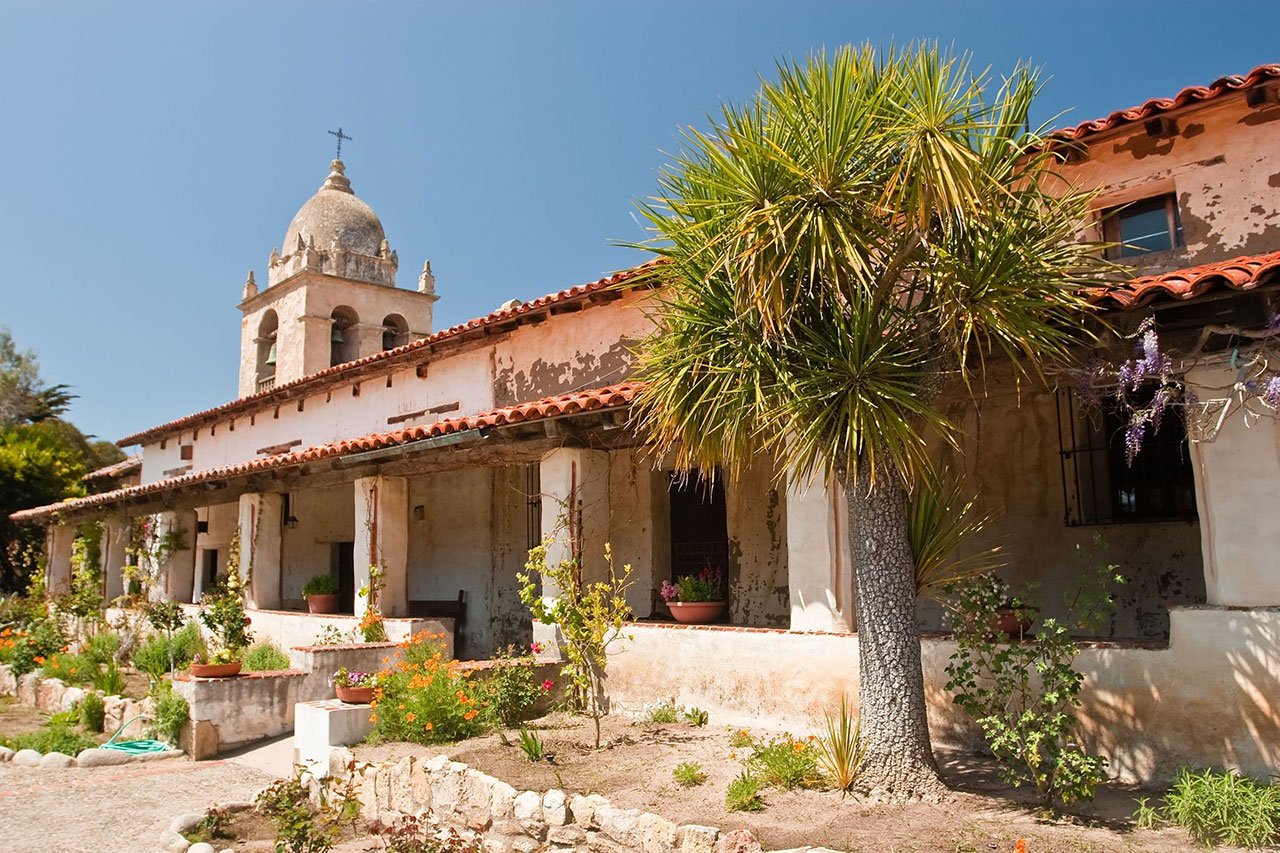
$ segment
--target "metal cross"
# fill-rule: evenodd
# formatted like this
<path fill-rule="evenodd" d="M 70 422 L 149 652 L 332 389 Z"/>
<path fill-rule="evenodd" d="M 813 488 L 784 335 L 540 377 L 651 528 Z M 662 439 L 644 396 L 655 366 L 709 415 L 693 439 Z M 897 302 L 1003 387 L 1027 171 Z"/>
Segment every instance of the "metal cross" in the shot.
<path fill-rule="evenodd" d="M 336 159 L 341 159 L 341 147 L 343 139 L 353 141 L 353 138 L 344 134 L 342 129 L 340 126 L 337 131 L 328 130 L 327 133 L 336 136 L 338 140 L 337 145 L 337 152 Z"/>

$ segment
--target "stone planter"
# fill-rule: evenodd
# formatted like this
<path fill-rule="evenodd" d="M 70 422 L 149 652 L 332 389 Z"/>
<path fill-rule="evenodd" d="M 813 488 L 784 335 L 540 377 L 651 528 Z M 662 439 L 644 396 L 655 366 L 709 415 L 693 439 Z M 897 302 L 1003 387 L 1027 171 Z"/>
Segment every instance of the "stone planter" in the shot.
<path fill-rule="evenodd" d="M 726 605 L 724 601 L 710 602 L 682 602 L 674 601 L 667 604 L 677 622 L 685 624 L 711 624 L 719 619 Z"/>
<path fill-rule="evenodd" d="M 340 597 L 338 593 L 330 594 L 313 594 L 306 596 L 309 613 L 314 614 L 332 614 L 337 613 Z"/>
<path fill-rule="evenodd" d="M 349 687 L 335 686 L 337 698 L 343 702 L 349 704 L 368 704 L 372 701 L 375 687 Z"/>
<path fill-rule="evenodd" d="M 242 669 L 243 661 L 235 661 L 225 664 L 190 664 L 191 675 L 196 678 L 224 678 L 238 675 Z"/>

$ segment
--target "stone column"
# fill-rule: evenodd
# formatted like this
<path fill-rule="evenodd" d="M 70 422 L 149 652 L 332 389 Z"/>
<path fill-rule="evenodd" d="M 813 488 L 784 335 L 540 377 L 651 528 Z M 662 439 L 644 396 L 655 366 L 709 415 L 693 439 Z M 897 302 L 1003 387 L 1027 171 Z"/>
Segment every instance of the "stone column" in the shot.
<path fill-rule="evenodd" d="M 109 603 L 124 594 L 123 568 L 127 559 L 126 548 L 129 543 L 132 526 L 129 519 L 109 518 L 102 521 L 101 556 L 101 572 L 104 579 L 104 598 Z"/>
<path fill-rule="evenodd" d="M 786 496 L 786 522 L 790 624 L 792 630 L 849 631 L 854 629 L 855 619 L 853 574 L 848 545 L 847 516 L 842 489 L 834 480 L 810 479 L 788 472 Z"/>
<path fill-rule="evenodd" d="M 357 342 L 357 351 L 356 358 L 362 358 L 382 351 L 382 347 L 384 327 L 380 324 L 360 322 L 348 327 L 345 333 L 355 335 Z"/>
<path fill-rule="evenodd" d="M 540 469 L 542 525 L 543 537 L 553 539 L 546 556 L 547 564 L 553 566 L 571 558 L 575 548 L 570 535 L 570 516 L 573 520 L 572 529 L 580 549 L 582 579 L 588 582 L 601 579 L 605 573 L 604 548 L 609 532 L 609 492 L 610 466 L 608 453 L 578 448 L 558 448 L 541 457 Z M 558 642 L 554 629 L 535 622 L 533 626 L 534 640 L 548 646 L 547 656 L 558 655 Z M 542 592 L 545 601 L 553 601 L 561 591 L 553 585 L 544 582 Z"/>
<path fill-rule="evenodd" d="M 68 524 L 51 524 L 46 531 L 46 590 L 49 595 L 59 595 L 71 592 L 71 560 L 76 528 Z"/>
<path fill-rule="evenodd" d="M 250 608 L 262 610 L 278 609 L 281 605 L 281 544 L 283 495 L 278 493 L 245 493 L 239 497 L 238 524 L 240 538 L 239 557 L 241 578 L 246 581 L 246 602 Z"/>
<path fill-rule="evenodd" d="M 408 608 L 407 585 L 408 535 L 409 531 L 408 478 L 379 475 L 357 479 L 355 483 L 355 518 L 354 569 L 356 590 L 369 583 L 370 565 L 381 565 L 384 573 L 379 607 L 384 616 L 406 616 Z M 355 615 L 362 616 L 367 608 L 367 601 L 356 594 Z"/>
<path fill-rule="evenodd" d="M 158 567 L 162 580 L 159 586 L 165 600 L 187 603 L 191 602 L 193 593 L 195 549 L 194 544 L 197 533 L 197 520 L 194 510 L 164 511 L 155 516 L 157 538 L 171 533 L 181 534 L 181 548 L 163 553 Z"/>
<path fill-rule="evenodd" d="M 1280 572 L 1276 568 L 1276 554 L 1280 552 L 1280 526 L 1275 520 L 1277 485 L 1280 481 L 1280 421 L 1264 416 L 1247 425 L 1238 410 L 1227 417 L 1215 439 L 1190 444 L 1195 481 L 1207 597 L 1208 604 L 1251 607 L 1280 606 Z M 1224 365 L 1199 368 L 1188 375 L 1188 384 L 1204 400 L 1223 394 L 1216 388 L 1231 387 L 1236 371 Z"/>

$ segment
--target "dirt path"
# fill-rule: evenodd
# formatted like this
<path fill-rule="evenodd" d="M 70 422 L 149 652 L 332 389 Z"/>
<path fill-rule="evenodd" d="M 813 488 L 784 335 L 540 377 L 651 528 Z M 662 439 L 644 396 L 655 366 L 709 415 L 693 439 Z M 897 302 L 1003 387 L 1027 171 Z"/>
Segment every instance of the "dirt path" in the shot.
<path fill-rule="evenodd" d="M 177 758 L 150 763 L 98 768 L 47 770 L 0 765 L 0 835 L 5 850 L 14 853 L 103 853 L 158 850 L 159 835 L 179 813 L 204 810 L 215 803 L 248 800 L 271 780 L 271 776 L 254 769 L 230 762 L 192 762 Z"/>

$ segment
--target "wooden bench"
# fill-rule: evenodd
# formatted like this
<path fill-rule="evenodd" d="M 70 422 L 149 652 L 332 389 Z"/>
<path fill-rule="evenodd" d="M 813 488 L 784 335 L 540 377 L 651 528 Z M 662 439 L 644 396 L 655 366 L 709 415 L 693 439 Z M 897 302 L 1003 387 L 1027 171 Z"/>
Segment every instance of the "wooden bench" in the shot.
<path fill-rule="evenodd" d="M 460 650 L 461 630 L 465 622 L 465 590 L 459 589 L 457 599 L 431 600 L 409 600 L 408 605 L 409 616 L 413 618 L 453 618 L 454 657 L 460 659 Z"/>

